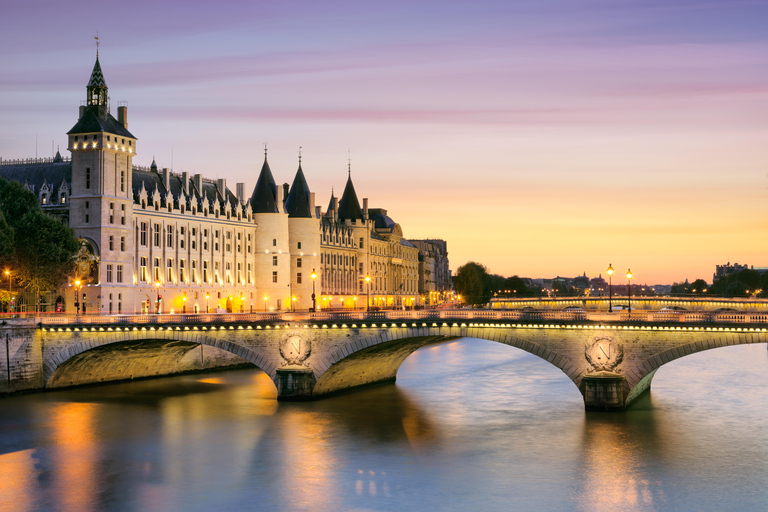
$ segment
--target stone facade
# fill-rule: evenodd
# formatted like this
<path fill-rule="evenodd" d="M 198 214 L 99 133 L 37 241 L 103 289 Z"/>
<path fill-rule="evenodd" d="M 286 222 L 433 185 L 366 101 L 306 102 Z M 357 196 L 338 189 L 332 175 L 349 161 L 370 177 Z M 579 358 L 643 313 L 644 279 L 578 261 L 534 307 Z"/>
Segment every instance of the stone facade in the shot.
<path fill-rule="evenodd" d="M 128 129 L 128 107 L 119 106 L 117 119 L 109 113 L 107 87 L 97 58 L 87 89 L 87 102 L 80 108 L 78 121 L 68 133 L 69 161 L 58 154 L 54 161 L 5 163 L 0 166 L 0 177 L 23 182 L 38 198 L 43 209 L 67 222 L 81 240 L 86 258 L 50 308 L 74 313 L 77 301 L 88 314 L 240 312 L 321 309 L 364 309 L 369 295 L 371 307 L 409 307 L 419 305 L 419 250 L 403 238 L 402 229 L 380 209 L 368 211 L 366 198 L 361 209 L 349 174 L 344 194 L 339 202 L 333 196 L 325 212 L 315 205 L 315 195 L 309 189 L 300 164 L 292 185 L 276 185 L 266 157 L 250 200 L 245 195 L 245 184 L 237 183 L 237 194 L 230 192 L 224 179 L 210 180 L 199 174 L 177 173 L 156 166 L 142 167 L 133 163 L 139 141 Z"/>

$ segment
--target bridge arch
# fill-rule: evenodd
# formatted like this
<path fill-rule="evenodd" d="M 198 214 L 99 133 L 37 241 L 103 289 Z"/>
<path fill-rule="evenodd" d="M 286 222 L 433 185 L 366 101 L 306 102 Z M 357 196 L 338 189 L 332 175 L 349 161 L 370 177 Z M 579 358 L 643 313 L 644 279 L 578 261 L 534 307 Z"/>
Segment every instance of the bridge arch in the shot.
<path fill-rule="evenodd" d="M 764 343 L 768 340 L 764 334 L 748 332 L 730 333 L 719 331 L 705 331 L 707 332 L 686 343 L 664 349 L 653 355 L 642 359 L 626 372 L 625 393 L 626 397 L 625 404 L 629 405 L 650 388 L 652 380 L 659 368 L 668 363 L 695 353 L 706 351 L 728 346 L 742 345 L 758 343 Z"/>
<path fill-rule="evenodd" d="M 549 349 L 545 346 L 522 336 L 511 335 L 498 329 L 482 328 L 435 328 L 431 329 L 411 327 L 372 332 L 353 344 L 341 347 L 331 352 L 327 357 L 327 367 L 320 374 L 316 371 L 317 380 L 312 393 L 317 396 L 334 393 L 361 386 L 396 380 L 397 371 L 408 356 L 420 348 L 427 345 L 464 337 L 491 341 L 515 347 L 541 358 L 561 370 L 578 387 L 581 377 L 581 371 L 570 359 Z"/>
<path fill-rule="evenodd" d="M 207 346 L 228 352 L 245 362 L 251 363 L 269 375 L 273 382 L 275 377 L 275 367 L 261 351 L 248 346 L 207 334 L 197 332 L 166 330 L 143 330 L 117 333 L 92 337 L 85 333 L 77 341 L 66 343 L 64 348 L 56 349 L 46 358 L 43 370 L 44 387 L 53 388 L 111 380 L 118 380 L 113 377 L 101 379 L 82 372 L 83 367 L 99 363 L 104 365 L 104 371 L 111 370 L 113 374 L 122 372 L 125 379 L 139 377 L 164 375 L 174 373 L 177 365 L 187 353 L 198 347 Z M 130 367 L 120 368 L 127 363 L 122 357 L 129 355 L 133 363 L 145 356 L 147 365 L 146 371 L 133 375 Z"/>

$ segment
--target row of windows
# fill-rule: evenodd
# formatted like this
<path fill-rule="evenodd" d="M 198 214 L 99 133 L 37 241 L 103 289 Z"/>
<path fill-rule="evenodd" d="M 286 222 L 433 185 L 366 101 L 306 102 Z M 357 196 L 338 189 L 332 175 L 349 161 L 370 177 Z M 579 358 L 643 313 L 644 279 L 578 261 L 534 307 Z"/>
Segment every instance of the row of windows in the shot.
<path fill-rule="evenodd" d="M 83 134 L 83 141 L 87 141 L 89 137 L 86 133 L 84 136 Z M 91 136 L 92 141 L 93 140 L 97 140 L 97 135 L 95 134 Z M 78 141 L 80 136 L 76 135 L 74 137 L 74 141 Z M 107 134 L 107 141 L 111 141 L 111 136 Z M 132 145 L 132 142 L 129 138 L 128 146 Z M 123 138 L 120 143 L 125 144 L 125 139 Z M 114 142 L 118 143 L 118 139 L 116 136 Z"/>
<path fill-rule="evenodd" d="M 325 263 L 334 265 L 355 266 L 356 258 L 355 256 L 331 254 L 321 253 L 320 258 L 320 262 L 321 264 Z"/>
<path fill-rule="evenodd" d="M 106 283 L 113 283 L 113 264 L 106 264 Z M 116 265 L 116 271 L 117 269 L 116 278 L 116 283 L 123 283 L 123 265 Z"/>
<path fill-rule="evenodd" d="M 148 268 L 148 257 L 141 257 L 140 262 L 139 277 L 140 281 L 149 283 L 151 274 L 154 282 L 162 282 L 162 269 L 160 257 L 154 258 L 154 264 L 152 268 Z M 243 277 L 243 266 L 241 262 L 236 263 L 236 279 L 233 283 L 232 266 L 230 262 L 226 262 L 224 276 L 227 284 L 253 284 L 252 263 L 246 263 L 246 274 L 247 282 Z M 191 260 L 191 274 L 187 273 L 186 259 L 179 259 L 178 282 L 183 283 L 190 282 L 200 284 L 198 269 L 198 260 Z M 209 272 L 209 260 L 202 260 L 202 282 L 210 284 L 223 284 L 220 274 L 220 262 L 214 262 L 213 273 Z M 173 258 L 167 258 L 165 279 L 165 283 L 176 283 L 176 271 Z"/>
<path fill-rule="evenodd" d="M 225 252 L 232 252 L 233 246 L 238 254 L 242 253 L 242 232 L 236 233 L 236 243 L 232 244 L 232 232 L 228 230 L 225 234 L 226 241 L 221 244 L 225 249 Z M 141 246 L 148 246 L 149 224 L 141 221 L 140 226 L 139 241 Z M 155 223 L 152 231 L 153 237 L 153 245 L 161 248 L 162 230 L 160 223 Z M 170 248 L 174 248 L 174 225 L 166 226 L 165 237 L 166 247 Z M 180 249 L 186 249 L 186 243 L 187 229 L 182 225 L 179 229 L 179 235 L 178 240 Z M 193 227 L 190 231 L 190 246 L 191 250 L 197 250 L 198 234 L 198 229 Z M 205 228 L 201 230 L 202 236 L 202 251 L 208 251 L 209 243 L 209 230 Z M 213 230 L 213 248 L 214 252 L 219 252 L 220 248 L 220 239 L 221 234 L 219 230 Z M 252 254 L 252 247 L 250 243 L 252 238 L 252 234 L 248 232 L 246 250 L 248 254 Z"/>

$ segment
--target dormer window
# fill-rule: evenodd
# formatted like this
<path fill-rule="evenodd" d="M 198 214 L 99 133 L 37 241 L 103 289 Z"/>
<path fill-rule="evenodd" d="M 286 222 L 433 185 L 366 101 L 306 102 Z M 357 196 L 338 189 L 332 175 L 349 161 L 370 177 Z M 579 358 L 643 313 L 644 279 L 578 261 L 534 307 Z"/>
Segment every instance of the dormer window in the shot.
<path fill-rule="evenodd" d="M 47 203 L 47 195 L 45 194 L 44 193 L 41 197 L 41 203 L 44 205 L 48 204 Z"/>
<path fill-rule="evenodd" d="M 66 204 L 66 201 L 67 199 L 65 194 L 61 194 L 61 204 Z"/>

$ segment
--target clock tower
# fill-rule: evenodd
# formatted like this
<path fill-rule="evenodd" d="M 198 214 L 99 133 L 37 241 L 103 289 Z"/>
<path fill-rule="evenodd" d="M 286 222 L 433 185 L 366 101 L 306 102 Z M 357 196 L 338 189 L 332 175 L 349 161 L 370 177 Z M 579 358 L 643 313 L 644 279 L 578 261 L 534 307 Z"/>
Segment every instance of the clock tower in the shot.
<path fill-rule="evenodd" d="M 99 287 L 88 294 L 88 311 L 104 313 L 110 312 L 101 306 L 109 299 L 109 294 L 128 293 L 128 287 L 132 286 L 133 266 L 133 224 L 132 160 L 136 152 L 136 138 L 128 131 L 127 106 L 119 106 L 117 120 L 110 114 L 108 88 L 100 65 L 98 54 L 86 90 L 86 101 L 80 106 L 78 121 L 68 133 L 68 148 L 71 153 L 72 172 L 69 221 L 77 236 L 85 241 L 96 263 L 89 276 L 81 276 L 85 287 Z"/>

